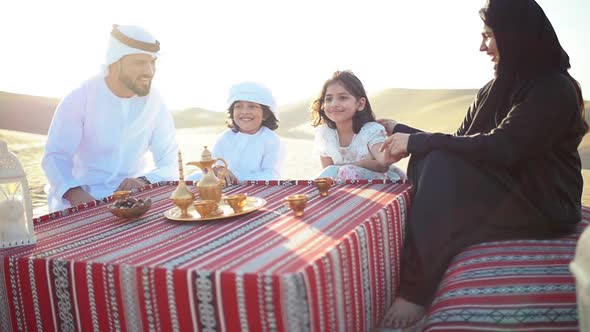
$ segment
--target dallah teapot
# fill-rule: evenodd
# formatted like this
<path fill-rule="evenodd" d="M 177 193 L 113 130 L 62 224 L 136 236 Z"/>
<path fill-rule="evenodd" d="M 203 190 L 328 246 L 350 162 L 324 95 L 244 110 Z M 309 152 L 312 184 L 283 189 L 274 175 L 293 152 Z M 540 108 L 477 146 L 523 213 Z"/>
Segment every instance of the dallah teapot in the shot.
<path fill-rule="evenodd" d="M 218 171 L 219 178 L 224 179 L 227 171 L 227 162 L 222 158 L 213 158 L 206 145 L 201 155 L 201 160 L 197 162 L 188 162 L 187 165 L 193 165 L 199 167 L 203 174 L 202 178 L 196 185 L 200 195 L 200 200 L 212 200 L 219 204 L 221 200 L 222 188 L 224 184 L 224 181 L 219 179 L 216 175 L 213 167 L 217 161 L 221 161 L 224 165 L 224 167 Z"/>

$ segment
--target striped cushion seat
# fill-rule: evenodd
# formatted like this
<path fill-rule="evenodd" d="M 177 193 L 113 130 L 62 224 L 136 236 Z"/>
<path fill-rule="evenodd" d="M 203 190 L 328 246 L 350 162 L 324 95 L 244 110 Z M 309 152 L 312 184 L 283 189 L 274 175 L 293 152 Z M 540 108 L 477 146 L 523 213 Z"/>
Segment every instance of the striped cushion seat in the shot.
<path fill-rule="evenodd" d="M 574 258 L 577 239 L 585 228 L 590 224 L 590 208 L 583 208 L 583 222 L 578 224 L 575 234 L 553 240 L 527 240 L 492 242 L 471 246 L 455 257 L 447 270 L 439 287 L 433 304 L 429 310 L 425 327 L 425 331 L 479 330 L 484 331 L 578 331 L 578 325 L 574 279 L 567 266 Z"/>

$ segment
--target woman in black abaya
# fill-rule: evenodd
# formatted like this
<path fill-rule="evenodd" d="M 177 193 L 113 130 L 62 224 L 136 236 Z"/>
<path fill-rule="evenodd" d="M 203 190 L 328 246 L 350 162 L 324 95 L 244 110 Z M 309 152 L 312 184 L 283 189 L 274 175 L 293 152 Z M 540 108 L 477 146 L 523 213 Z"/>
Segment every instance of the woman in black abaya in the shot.
<path fill-rule="evenodd" d="M 445 269 L 452 257 L 467 246 L 486 241 L 520 238 L 550 238 L 570 233 L 581 219 L 581 198 L 582 188 L 581 163 L 577 148 L 588 128 L 584 118 L 583 100 L 579 85 L 569 74 L 569 57 L 562 48 L 551 24 L 540 6 L 533 0 L 489 0 L 480 12 L 484 25 L 480 50 L 487 53 L 495 64 L 495 78 L 480 90 L 456 134 L 426 133 L 391 120 L 382 122 L 391 134 L 381 150 L 393 163 L 411 153 L 407 174 L 414 188 L 414 196 L 407 226 L 407 235 L 403 249 L 400 294 L 384 318 L 383 326 L 406 327 L 421 319 L 430 303 Z"/>

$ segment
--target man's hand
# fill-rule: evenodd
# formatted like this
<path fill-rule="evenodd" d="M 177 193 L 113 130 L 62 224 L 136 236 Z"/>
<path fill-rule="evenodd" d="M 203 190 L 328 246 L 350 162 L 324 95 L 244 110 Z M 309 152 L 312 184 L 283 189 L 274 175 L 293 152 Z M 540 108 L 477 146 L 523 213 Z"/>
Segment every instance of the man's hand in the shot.
<path fill-rule="evenodd" d="M 380 149 L 381 152 L 383 152 L 385 160 L 389 162 L 394 163 L 408 156 L 408 150 L 407 152 L 409 138 L 409 134 L 400 133 L 396 133 L 391 136 L 387 137 Z"/>
<path fill-rule="evenodd" d="M 77 205 L 95 200 L 95 198 L 80 187 L 73 187 L 75 188 L 70 188 L 63 196 L 63 198 L 70 202 L 71 206 L 75 206 Z"/>
<path fill-rule="evenodd" d="M 137 189 L 142 188 L 148 184 L 143 180 L 139 178 L 125 178 L 127 179 L 123 180 L 116 190 L 116 191 L 127 190 Z"/>
<path fill-rule="evenodd" d="M 397 123 L 395 120 L 389 119 L 377 119 L 376 121 L 385 127 L 387 135 L 390 136 L 393 134 L 393 131 Z"/>

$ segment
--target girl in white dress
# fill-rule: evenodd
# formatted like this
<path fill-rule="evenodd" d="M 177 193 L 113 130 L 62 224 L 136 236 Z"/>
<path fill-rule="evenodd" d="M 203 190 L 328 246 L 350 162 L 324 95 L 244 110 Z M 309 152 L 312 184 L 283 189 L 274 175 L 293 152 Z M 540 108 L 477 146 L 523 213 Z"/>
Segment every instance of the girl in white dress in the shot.
<path fill-rule="evenodd" d="M 387 179 L 398 180 L 407 178 L 403 171 L 384 160 L 379 150 L 386 137 L 385 127 L 375 121 L 375 116 L 361 81 L 351 71 L 336 71 L 331 78 L 325 82 L 318 98 L 313 103 L 311 107 L 312 115 L 312 126 L 317 127 L 314 142 L 314 153 L 319 156 L 323 170 L 317 177 L 328 177 L 345 180 L 362 179 Z"/>
<path fill-rule="evenodd" d="M 275 100 L 270 89 L 259 83 L 251 82 L 242 82 L 231 87 L 229 92 L 226 124 L 229 128 L 218 137 L 211 152 L 214 158 L 222 158 L 228 163 L 228 169 L 225 178 L 225 183 L 233 183 L 248 180 L 271 180 L 280 178 L 282 164 L 286 156 L 286 150 L 278 135 L 274 131 L 278 126 L 278 113 Z M 189 176 L 187 180 L 199 180 L 203 174 L 199 172 Z M 216 166 L 215 170 L 218 174 L 222 166 Z"/>

